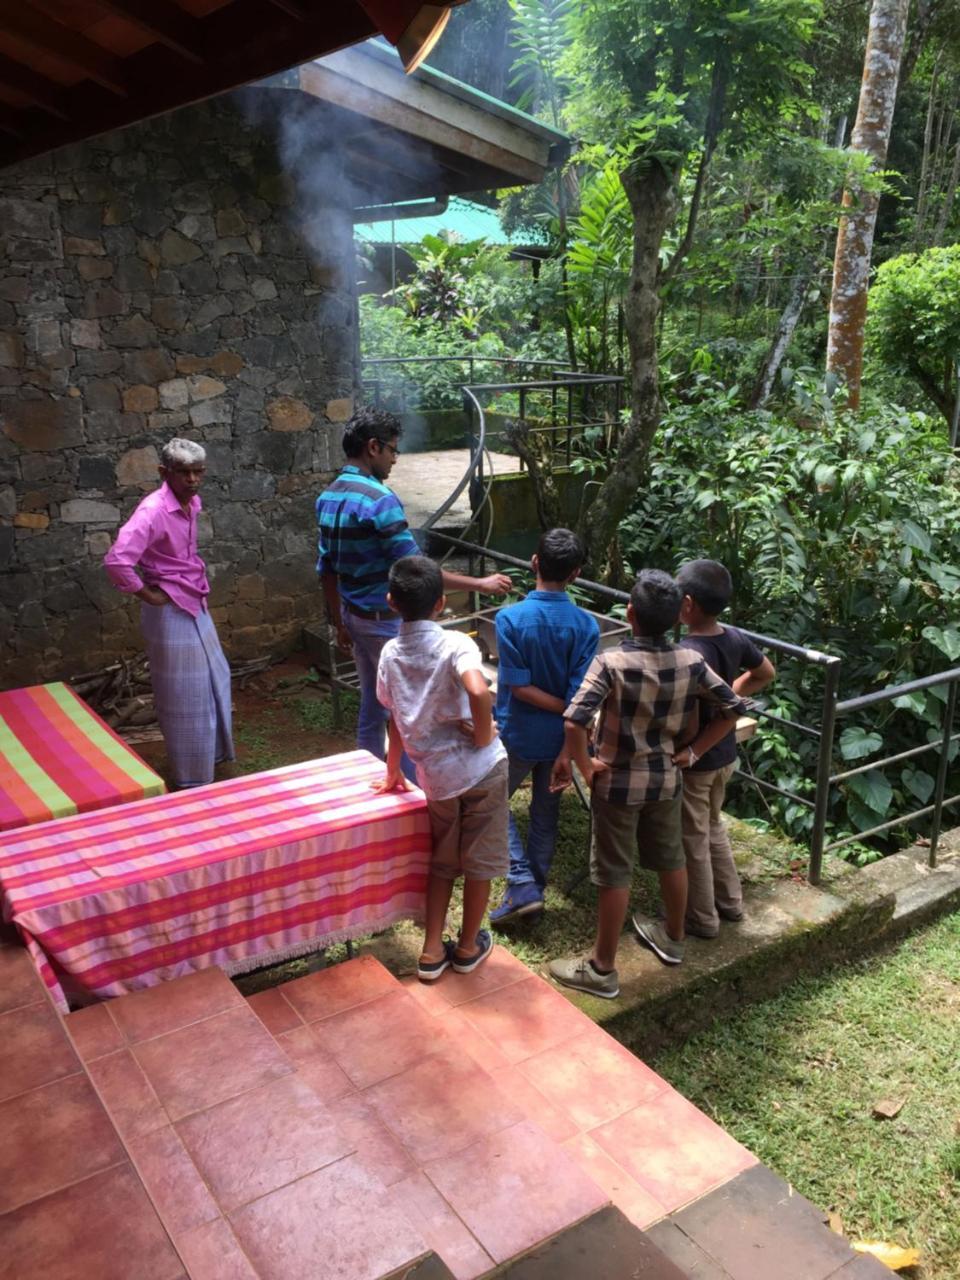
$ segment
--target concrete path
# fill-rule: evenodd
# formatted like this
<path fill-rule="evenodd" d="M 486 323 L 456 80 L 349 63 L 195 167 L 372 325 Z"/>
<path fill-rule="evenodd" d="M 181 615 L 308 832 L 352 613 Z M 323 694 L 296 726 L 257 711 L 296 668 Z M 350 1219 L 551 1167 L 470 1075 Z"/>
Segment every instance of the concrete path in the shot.
<path fill-rule="evenodd" d="M 470 451 L 466 449 L 450 449 L 428 452 L 401 454 L 390 477 L 390 485 L 402 500 L 411 529 L 419 528 L 449 495 L 460 481 L 469 463 Z M 442 521 L 445 526 L 466 525 L 471 514 L 468 492 L 466 488 Z M 517 460 L 514 456 L 493 452 L 490 456 L 495 474 L 509 473 L 517 471 Z"/>

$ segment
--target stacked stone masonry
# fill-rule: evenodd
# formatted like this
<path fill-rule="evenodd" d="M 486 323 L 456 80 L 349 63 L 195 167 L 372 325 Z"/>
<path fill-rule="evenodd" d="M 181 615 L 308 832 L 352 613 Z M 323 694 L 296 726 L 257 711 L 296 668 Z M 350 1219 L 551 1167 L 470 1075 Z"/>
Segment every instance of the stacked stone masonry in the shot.
<path fill-rule="evenodd" d="M 5 686 L 71 676 L 140 649 L 136 603 L 114 591 L 101 567 L 102 555 L 140 498 L 157 484 L 158 448 L 175 434 L 201 441 L 209 452 L 200 545 L 211 579 L 210 607 L 231 658 L 286 652 L 318 610 L 313 500 L 340 462 L 339 437 L 357 390 L 355 282 L 350 208 L 336 206 L 338 183 L 330 181 L 306 209 L 274 146 L 272 129 L 253 125 L 236 102 L 222 98 L 0 171 L 0 681 Z"/>

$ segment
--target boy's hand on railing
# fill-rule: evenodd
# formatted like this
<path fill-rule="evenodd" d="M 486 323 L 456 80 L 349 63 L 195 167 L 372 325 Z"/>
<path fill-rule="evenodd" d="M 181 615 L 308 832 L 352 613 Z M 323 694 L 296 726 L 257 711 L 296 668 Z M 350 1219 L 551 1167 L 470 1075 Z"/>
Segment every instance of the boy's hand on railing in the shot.
<path fill-rule="evenodd" d="M 508 575 L 501 573 L 495 573 L 478 580 L 478 590 L 482 593 L 492 595 L 504 595 L 510 593 L 513 589 L 513 583 Z"/>
<path fill-rule="evenodd" d="M 384 794 L 395 790 L 408 791 L 413 789 L 411 783 L 407 780 L 399 769 L 393 770 L 388 769 L 383 779 L 370 785 L 376 794 Z"/>

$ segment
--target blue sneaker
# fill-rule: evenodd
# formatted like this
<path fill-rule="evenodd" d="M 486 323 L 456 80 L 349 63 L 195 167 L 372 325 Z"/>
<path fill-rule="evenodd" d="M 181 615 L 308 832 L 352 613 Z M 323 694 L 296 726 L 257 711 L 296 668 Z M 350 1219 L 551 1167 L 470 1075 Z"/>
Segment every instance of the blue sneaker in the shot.
<path fill-rule="evenodd" d="M 537 916 L 543 912 L 544 904 L 542 893 L 537 884 L 525 883 L 517 886 L 508 886 L 500 905 L 490 911 L 489 915 L 490 923 L 496 926 L 511 923 L 525 917 Z"/>

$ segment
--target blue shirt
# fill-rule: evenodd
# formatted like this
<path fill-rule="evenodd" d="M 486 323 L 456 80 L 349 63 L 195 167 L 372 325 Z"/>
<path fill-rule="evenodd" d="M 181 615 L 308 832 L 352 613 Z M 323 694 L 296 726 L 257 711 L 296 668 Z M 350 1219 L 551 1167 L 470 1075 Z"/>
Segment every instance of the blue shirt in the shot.
<path fill-rule="evenodd" d="M 496 716 L 502 741 L 511 755 L 530 762 L 553 760 L 564 746 L 564 723 L 562 713 L 548 712 L 514 697 L 510 686 L 532 685 L 568 704 L 578 688 L 599 644 L 599 627 L 596 619 L 574 604 L 566 592 L 534 590 L 524 601 L 501 610 L 496 617 L 498 660 L 498 686 Z"/>
<path fill-rule="evenodd" d="M 328 571 L 338 575 L 341 598 L 358 608 L 370 611 L 387 610 L 388 575 L 392 563 L 401 557 L 420 554 L 420 550 L 410 531 L 401 502 L 394 492 L 372 475 L 367 475 L 354 465 L 348 464 L 329 488 L 319 495 L 316 502 L 319 537 L 318 574 Z"/>

